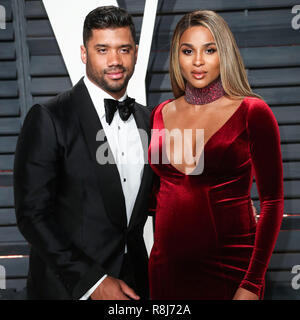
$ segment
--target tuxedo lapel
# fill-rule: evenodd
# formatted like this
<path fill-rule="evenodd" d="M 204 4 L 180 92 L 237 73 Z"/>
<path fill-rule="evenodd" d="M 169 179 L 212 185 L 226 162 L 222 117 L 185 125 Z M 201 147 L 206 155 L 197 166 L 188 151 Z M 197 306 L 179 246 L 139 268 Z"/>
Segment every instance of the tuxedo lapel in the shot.
<path fill-rule="evenodd" d="M 94 166 L 102 199 L 103 199 L 104 206 L 113 224 L 114 224 L 123 229 L 127 227 L 127 219 L 125 201 L 118 170 L 114 161 L 109 163 L 99 164 L 96 154 L 101 149 L 106 150 L 107 154 L 112 161 L 113 159 L 113 155 L 109 146 L 105 135 L 103 133 L 101 141 L 97 141 L 96 138 L 99 131 L 103 129 L 102 125 L 83 80 L 82 78 L 72 90 L 73 103 L 78 113 L 79 120 Z"/>
<path fill-rule="evenodd" d="M 140 208 L 145 205 L 145 201 L 148 201 L 149 186 L 150 186 L 152 180 L 150 179 L 151 175 L 151 169 L 148 163 L 148 148 L 150 140 L 150 116 L 149 120 L 142 108 L 146 108 L 135 103 L 133 116 L 134 116 L 140 135 L 143 147 L 144 155 L 144 164 L 143 174 L 139 190 L 132 213 L 131 218 L 129 222 L 129 228 L 135 227 L 134 225 L 138 224 L 139 220 L 144 218 L 143 216 L 147 212 L 140 212 Z"/>

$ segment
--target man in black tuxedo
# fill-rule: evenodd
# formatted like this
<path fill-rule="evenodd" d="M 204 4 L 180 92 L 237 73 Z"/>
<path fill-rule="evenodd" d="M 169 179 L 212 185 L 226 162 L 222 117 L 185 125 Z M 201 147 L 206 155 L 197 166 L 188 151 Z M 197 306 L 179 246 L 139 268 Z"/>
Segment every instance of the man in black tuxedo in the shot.
<path fill-rule="evenodd" d="M 18 227 L 31 246 L 29 271 L 27 284 L 28 298 L 35 299 L 135 299 L 148 298 L 147 253 L 142 232 L 148 215 L 148 200 L 152 183 L 152 172 L 146 160 L 150 132 L 149 123 L 151 109 L 138 104 L 126 94 L 127 84 L 133 73 L 137 55 L 137 47 L 135 43 L 135 31 L 132 19 L 125 10 L 112 6 L 95 8 L 85 19 L 83 36 L 84 44 L 81 48 L 82 61 L 86 64 L 86 75 L 71 90 L 59 95 L 47 103 L 34 105 L 26 116 L 18 142 L 15 156 L 14 179 L 15 204 Z"/>

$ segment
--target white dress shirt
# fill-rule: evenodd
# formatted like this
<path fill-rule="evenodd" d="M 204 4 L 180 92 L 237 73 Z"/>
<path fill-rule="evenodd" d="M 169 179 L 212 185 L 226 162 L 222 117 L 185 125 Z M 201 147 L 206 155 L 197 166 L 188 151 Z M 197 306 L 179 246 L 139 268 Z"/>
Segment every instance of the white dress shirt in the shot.
<path fill-rule="evenodd" d="M 100 120 L 114 158 L 115 164 L 117 165 L 125 201 L 127 221 L 128 226 L 139 189 L 143 173 L 144 163 L 144 154 L 142 144 L 136 123 L 132 114 L 125 123 L 120 117 L 117 110 L 110 125 L 106 122 L 104 103 L 104 99 L 115 99 L 88 79 L 86 75 L 84 81 L 96 110 Z M 86 300 L 106 277 L 108 275 L 104 275 L 80 300 Z M 127 93 L 119 100 L 122 101 L 126 99 Z M 127 248 L 125 244 L 124 254 L 127 252 Z"/>

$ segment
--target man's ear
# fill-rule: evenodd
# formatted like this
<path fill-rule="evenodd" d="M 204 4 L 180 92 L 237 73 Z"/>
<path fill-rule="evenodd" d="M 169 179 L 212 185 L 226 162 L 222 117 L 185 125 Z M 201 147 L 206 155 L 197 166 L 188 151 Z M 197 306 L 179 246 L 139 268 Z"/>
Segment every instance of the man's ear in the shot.
<path fill-rule="evenodd" d="M 87 50 L 85 46 L 83 45 L 80 46 L 81 52 L 81 59 L 84 64 L 88 63 L 87 62 Z"/>

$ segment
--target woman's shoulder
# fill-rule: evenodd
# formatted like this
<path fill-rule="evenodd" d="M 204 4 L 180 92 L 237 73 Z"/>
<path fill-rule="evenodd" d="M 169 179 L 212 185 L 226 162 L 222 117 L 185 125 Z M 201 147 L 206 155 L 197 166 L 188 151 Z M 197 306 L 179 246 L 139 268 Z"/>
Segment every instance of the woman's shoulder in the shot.
<path fill-rule="evenodd" d="M 153 108 L 152 112 L 156 112 L 160 110 L 169 103 L 173 102 L 175 100 L 171 98 L 169 99 L 164 101 L 160 103 Z"/>
<path fill-rule="evenodd" d="M 256 97 L 255 97 L 248 96 L 244 98 L 244 102 L 247 106 L 248 107 L 248 111 L 262 110 L 266 110 L 267 111 L 272 109 L 269 106 L 263 99 Z"/>
<path fill-rule="evenodd" d="M 255 97 L 247 97 L 243 100 L 247 106 L 247 119 L 248 127 L 253 127 L 257 128 L 258 127 L 262 127 L 268 125 L 268 124 L 277 125 L 277 121 L 273 112 L 269 105 L 263 100 L 259 98 Z"/>
<path fill-rule="evenodd" d="M 173 102 L 175 100 L 173 99 L 169 99 L 165 101 L 160 103 L 161 104 L 156 105 L 152 110 L 151 118 L 153 119 L 158 113 L 160 113 L 163 108 L 168 104 Z"/>
<path fill-rule="evenodd" d="M 248 119 L 250 116 L 250 118 L 258 116 L 269 115 L 273 115 L 272 109 L 270 107 L 263 99 L 256 97 L 245 97 L 244 99 L 244 103 L 246 104 L 248 111 L 247 109 Z"/>

